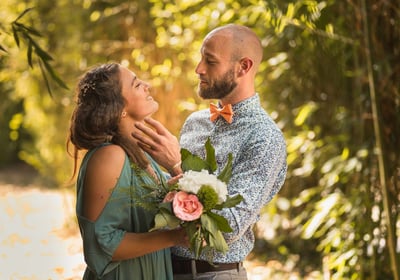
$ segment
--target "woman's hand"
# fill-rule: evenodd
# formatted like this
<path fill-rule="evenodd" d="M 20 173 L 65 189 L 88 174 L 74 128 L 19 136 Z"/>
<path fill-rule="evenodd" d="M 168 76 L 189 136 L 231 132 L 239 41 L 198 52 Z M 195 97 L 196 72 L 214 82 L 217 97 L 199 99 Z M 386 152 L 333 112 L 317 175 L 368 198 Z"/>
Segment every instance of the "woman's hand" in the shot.
<path fill-rule="evenodd" d="M 176 237 L 176 240 L 177 242 L 176 246 L 180 246 L 184 247 L 189 248 L 190 246 L 189 238 L 186 232 L 186 229 L 181 227 L 177 229 L 175 229 L 173 230 Z"/>
<path fill-rule="evenodd" d="M 178 174 L 178 175 L 171 178 L 167 181 L 169 187 L 170 186 L 171 186 L 177 183 L 179 179 L 184 175 L 182 174 Z"/>

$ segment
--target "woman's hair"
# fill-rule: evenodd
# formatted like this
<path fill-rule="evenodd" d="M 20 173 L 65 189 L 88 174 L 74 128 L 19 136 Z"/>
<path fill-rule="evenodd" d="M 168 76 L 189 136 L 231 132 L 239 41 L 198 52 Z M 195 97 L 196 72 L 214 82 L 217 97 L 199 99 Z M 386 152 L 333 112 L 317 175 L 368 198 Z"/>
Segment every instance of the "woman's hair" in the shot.
<path fill-rule="evenodd" d="M 77 85 L 76 92 L 77 99 L 75 108 L 72 114 L 70 128 L 70 134 L 67 145 L 67 151 L 70 143 L 75 147 L 73 153 L 74 161 L 73 178 L 77 170 L 78 150 L 90 150 L 100 146 L 104 143 L 112 143 L 120 146 L 125 150 L 132 161 L 145 169 L 148 165 L 148 161 L 143 152 L 134 141 L 132 137 L 128 137 L 120 134 L 118 126 L 125 103 L 122 93 L 122 86 L 120 78 L 120 65 L 116 63 L 107 63 L 93 68 L 84 74 Z"/>

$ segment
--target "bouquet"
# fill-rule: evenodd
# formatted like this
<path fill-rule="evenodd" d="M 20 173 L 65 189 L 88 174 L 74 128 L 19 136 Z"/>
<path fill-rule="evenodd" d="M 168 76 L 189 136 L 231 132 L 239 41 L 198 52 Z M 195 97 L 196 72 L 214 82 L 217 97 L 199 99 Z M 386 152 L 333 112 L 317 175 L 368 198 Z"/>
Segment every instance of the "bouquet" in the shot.
<path fill-rule="evenodd" d="M 209 139 L 205 142 L 206 160 L 192 154 L 187 149 L 181 149 L 182 168 L 184 172 L 183 177 L 175 184 L 171 186 L 164 185 L 150 193 L 159 197 L 154 204 L 156 211 L 154 226 L 151 230 L 182 227 L 186 229 L 189 239 L 191 251 L 194 253 L 196 259 L 198 259 L 203 250 L 210 250 L 214 249 L 220 252 L 224 253 L 229 249 L 222 233 L 232 232 L 232 229 L 227 220 L 222 216 L 214 211 L 232 207 L 241 202 L 243 196 L 239 195 L 230 198 L 227 194 L 227 184 L 231 176 L 232 164 L 232 155 L 229 154 L 227 164 L 218 176 L 213 175 L 217 168 L 215 156 L 215 151 Z"/>

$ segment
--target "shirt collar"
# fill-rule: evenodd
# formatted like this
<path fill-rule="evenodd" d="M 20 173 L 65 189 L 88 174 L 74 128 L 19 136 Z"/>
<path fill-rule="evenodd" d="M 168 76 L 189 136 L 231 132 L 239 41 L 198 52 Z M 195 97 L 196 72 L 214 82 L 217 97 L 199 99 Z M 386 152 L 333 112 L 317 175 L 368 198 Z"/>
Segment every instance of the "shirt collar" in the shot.
<path fill-rule="evenodd" d="M 260 104 L 260 101 L 258 93 L 254 93 L 256 94 L 252 96 L 233 105 L 232 106 L 232 107 L 234 114 L 239 114 L 257 106 Z"/>

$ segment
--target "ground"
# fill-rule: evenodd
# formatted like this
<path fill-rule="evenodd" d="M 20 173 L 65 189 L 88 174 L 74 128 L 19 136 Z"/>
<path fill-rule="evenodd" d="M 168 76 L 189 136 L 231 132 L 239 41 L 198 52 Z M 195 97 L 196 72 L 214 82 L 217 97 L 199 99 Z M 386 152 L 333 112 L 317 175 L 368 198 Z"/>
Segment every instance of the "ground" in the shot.
<path fill-rule="evenodd" d="M 22 165 L 12 169 L 1 170 L 0 177 L 0 279 L 9 280 L 23 280 L 66 279 L 71 280 L 80 279 L 85 266 L 82 256 L 82 248 L 79 235 L 74 218 L 74 197 L 71 190 L 53 190 L 45 189 L 35 183 L 36 175 L 30 168 Z"/>
<path fill-rule="evenodd" d="M 37 174 L 30 168 L 24 165 L 19 165 L 12 168 L 0 170 L 0 280 L 74 280 L 81 279 L 85 266 L 82 253 L 82 245 L 74 214 L 75 200 L 73 189 L 53 189 L 43 188 L 39 182 Z M 246 261 L 245 265 L 249 274 L 249 280 L 282 280 L 286 279 L 295 280 L 300 279 L 296 273 L 290 272 L 290 268 L 275 261 L 270 261 L 266 263 L 260 263 L 256 261 Z"/>

